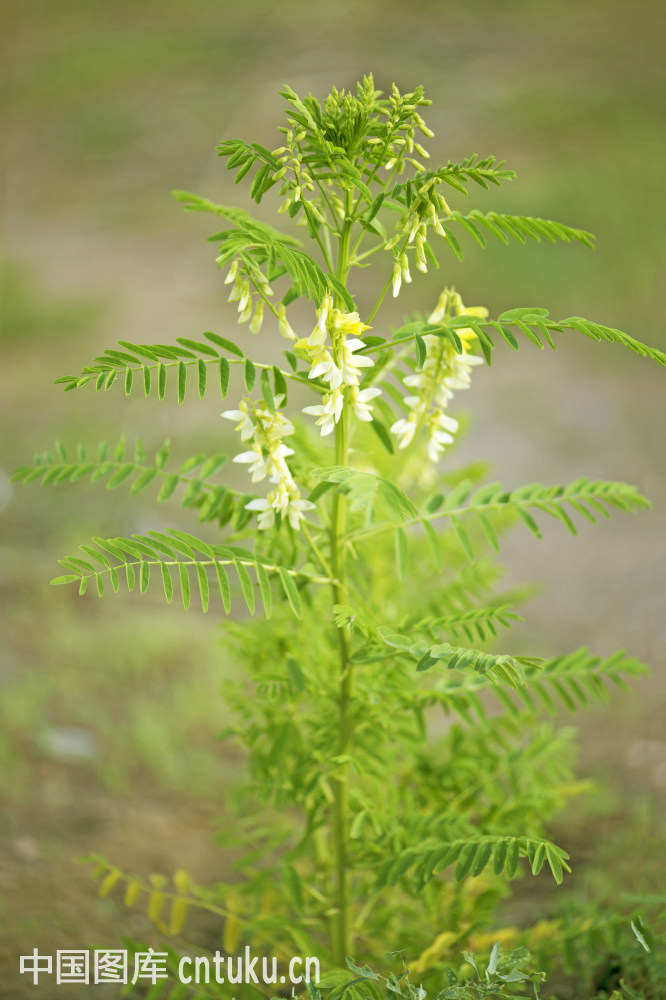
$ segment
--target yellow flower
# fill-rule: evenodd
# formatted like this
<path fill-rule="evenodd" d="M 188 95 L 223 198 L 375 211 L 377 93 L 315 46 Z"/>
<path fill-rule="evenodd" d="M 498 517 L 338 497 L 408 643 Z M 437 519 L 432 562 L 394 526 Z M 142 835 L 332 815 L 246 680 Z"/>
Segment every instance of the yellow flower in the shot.
<path fill-rule="evenodd" d="M 451 304 L 456 315 L 460 316 L 467 315 L 483 319 L 488 318 L 488 309 L 482 306 L 465 307 L 459 294 L 454 292 L 451 296 Z M 468 349 L 470 345 L 476 338 L 475 332 L 470 328 L 456 328 L 456 332 L 463 344 L 464 348 Z"/>

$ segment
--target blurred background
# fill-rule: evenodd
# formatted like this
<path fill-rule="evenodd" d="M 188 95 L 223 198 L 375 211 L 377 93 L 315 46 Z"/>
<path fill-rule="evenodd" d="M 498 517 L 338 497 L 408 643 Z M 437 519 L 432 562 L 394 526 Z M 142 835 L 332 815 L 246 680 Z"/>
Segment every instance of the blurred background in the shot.
<path fill-rule="evenodd" d="M 216 225 L 202 216 L 184 214 L 168 193 L 176 187 L 247 206 L 247 189 L 233 186 L 214 148 L 220 139 L 242 137 L 275 148 L 284 108 L 277 92 L 284 83 L 320 97 L 373 71 L 378 86 L 427 87 L 433 162 L 492 152 L 517 171 L 518 180 L 488 194 L 473 189 L 468 205 L 553 218 L 595 232 L 599 249 L 543 245 L 477 248 L 468 240 L 464 265 L 452 258 L 404 291 L 383 323 L 435 302 L 443 284 L 454 284 L 468 304 L 489 306 L 492 316 L 515 305 L 547 306 L 555 318 L 578 314 L 622 329 L 664 351 L 666 302 L 663 173 L 666 151 L 665 7 L 647 0 L 504 0 L 372 0 L 336 3 L 134 0 L 3 0 L 0 39 L 3 71 L 0 184 L 3 445 L 0 470 L 2 627 L 0 662 L 0 996 L 21 997 L 17 955 L 26 950 L 82 947 L 94 939 L 112 948 L 119 932 L 140 934 L 146 925 L 110 900 L 97 900 L 86 873 L 71 860 L 94 849 L 139 874 L 185 866 L 202 882 L 220 875 L 224 861 L 211 839 L 226 779 L 240 766 L 214 740 L 226 717 L 218 683 L 227 670 L 214 617 L 165 609 L 156 597 L 78 598 L 70 588 L 49 589 L 57 559 L 94 534 L 105 536 L 187 523 L 186 513 L 156 511 L 152 498 L 87 485 L 49 489 L 7 484 L 10 470 L 59 438 L 70 445 L 139 434 L 149 447 L 170 436 L 176 454 L 224 448 L 227 438 L 214 400 L 177 405 L 91 390 L 66 395 L 53 383 L 120 339 L 148 342 L 232 330 L 235 320 L 206 238 Z M 523 639 L 554 655 L 585 643 L 604 655 L 622 646 L 651 665 L 653 676 L 581 718 L 581 773 L 598 781 L 601 790 L 561 821 L 578 870 L 570 890 L 618 899 L 622 892 L 653 891 L 664 871 L 666 643 L 666 470 L 664 370 L 622 349 L 561 334 L 557 354 L 502 349 L 461 404 L 474 414 L 460 457 L 492 461 L 492 477 L 512 488 L 530 481 L 566 482 L 583 475 L 634 482 L 652 499 L 653 512 L 618 516 L 572 539 L 556 524 L 540 543 L 518 530 L 505 544 L 506 584 L 536 583 Z M 354 288 L 361 311 L 370 301 L 358 279 Z"/>

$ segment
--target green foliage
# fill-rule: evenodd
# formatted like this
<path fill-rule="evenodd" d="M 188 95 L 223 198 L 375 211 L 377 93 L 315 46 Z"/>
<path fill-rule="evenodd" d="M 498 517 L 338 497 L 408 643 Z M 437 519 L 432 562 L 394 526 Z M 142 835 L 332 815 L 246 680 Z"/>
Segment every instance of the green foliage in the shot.
<path fill-rule="evenodd" d="M 280 148 L 226 139 L 217 150 L 257 204 L 268 194 L 282 200 L 278 212 L 303 224 L 311 247 L 246 213 L 185 192 L 174 193 L 188 211 L 207 211 L 228 225 L 211 237 L 241 323 L 256 335 L 267 321 L 289 342 L 283 368 L 215 332 L 162 345 L 121 342 L 60 382 L 67 392 L 90 384 L 106 391 L 116 384 L 183 405 L 189 395 L 240 400 L 221 415 L 233 422 L 243 444 L 233 462 L 248 466 L 248 492 L 216 480 L 226 456 L 197 454 L 171 470 L 167 443 L 149 460 L 142 445 L 69 454 L 62 444 L 16 470 L 15 479 L 53 487 L 86 480 L 138 494 L 159 483 L 158 503 L 178 495 L 184 511 L 222 534 L 203 538 L 177 527 L 82 543 L 82 554 L 61 559 L 65 573 L 52 582 L 106 590 L 158 587 L 166 600 L 230 610 L 235 587 L 255 620 L 225 619 L 224 640 L 233 651 L 239 675 L 224 688 L 234 718 L 224 735 L 247 750 L 248 782 L 229 792 L 228 819 L 218 838 L 238 858 L 228 880 L 199 891 L 142 883 L 100 861 L 104 893 L 125 881 L 131 898 L 147 892 L 148 916 L 168 933 L 179 934 L 187 905 L 201 905 L 224 918 L 226 949 L 261 940 L 276 950 L 321 954 L 340 970 L 347 955 L 372 956 L 397 943 L 432 980 L 490 919 L 503 885 L 522 870 L 547 871 L 559 884 L 569 870 L 567 852 L 547 838 L 547 821 L 573 792 L 571 738 L 542 720 L 561 701 L 572 710 L 645 669 L 622 651 L 602 659 L 583 649 L 549 658 L 493 650 L 498 630 L 518 625 L 514 595 L 497 593 L 498 571 L 492 560 L 504 531 L 518 519 L 539 539 L 538 517 L 548 515 L 576 534 L 575 516 L 591 523 L 615 510 L 632 513 L 649 505 L 635 486 L 580 477 L 568 486 L 530 485 L 512 489 L 480 482 L 479 469 L 443 472 L 440 461 L 459 429 L 450 401 L 502 341 L 515 350 L 521 334 L 540 348 L 556 346 L 552 334 L 574 331 L 666 364 L 666 356 L 620 331 L 576 317 L 554 322 L 543 307 L 512 308 L 493 321 L 482 306 L 466 307 L 454 289 L 444 289 L 434 312 L 407 322 L 386 338 L 367 331 L 389 292 L 436 264 L 435 236 L 462 257 L 455 231 L 464 230 L 481 247 L 487 239 L 593 244 L 590 233 L 561 223 L 492 211 L 451 209 L 441 191 L 497 187 L 514 176 L 491 156 L 426 169 L 424 90 L 384 96 L 367 76 L 354 94 L 334 89 L 324 102 L 283 90 L 288 114 Z M 452 970 L 438 998 L 506 996 L 541 977 L 524 971 L 522 955 L 503 958 L 495 947 L 483 975 L 469 954 L 470 976 Z M 382 990 L 419 1000 L 406 975 L 385 979 L 353 963 L 354 980 L 338 979 L 330 994 L 377 999 Z M 357 314 L 351 277 L 373 257 L 383 287 L 374 305 L 357 286 Z M 293 331 L 286 309 L 300 297 L 313 313 L 304 337 Z M 315 400 L 300 416 L 288 391 L 291 383 Z"/>
<path fill-rule="evenodd" d="M 541 967 L 545 965 L 557 970 L 566 995 L 572 991 L 575 996 L 609 997 L 613 1000 L 649 1000 L 663 996 L 666 985 L 666 957 L 663 944 L 663 913 L 659 922 L 661 932 L 637 910 L 625 915 L 619 907 L 599 913 L 591 912 L 589 903 L 578 904 L 575 910 L 570 905 L 564 912 L 563 919 L 542 924 L 540 942 L 534 936 L 534 961 Z"/>
<path fill-rule="evenodd" d="M 469 952 L 464 952 L 465 966 L 457 971 L 450 968 L 446 969 L 446 986 L 436 991 L 435 1000 L 486 1000 L 511 997 L 523 992 L 527 985 L 533 985 L 534 996 L 538 998 L 538 986 L 545 978 L 544 973 L 530 971 L 530 956 L 524 948 L 503 954 L 500 945 L 496 941 L 487 960 L 478 959 Z M 387 976 L 378 975 L 367 965 L 359 966 L 351 959 L 347 958 L 347 965 L 355 977 L 334 987 L 328 994 L 329 1000 L 337 1000 L 346 994 L 370 997 L 375 1000 L 385 997 L 400 997 L 404 1000 L 425 1000 L 427 993 L 421 986 L 415 987 L 410 981 L 410 971 L 403 951 L 386 955 L 389 960 L 402 959 L 404 969 L 398 975 L 391 973 Z M 322 993 L 317 989 L 309 991 L 311 1000 L 321 1000 Z"/>
<path fill-rule="evenodd" d="M 559 240 L 566 242 L 576 241 L 593 249 L 593 236 L 589 232 L 572 227 L 538 218 L 500 214 L 492 212 L 484 214 L 476 210 L 466 215 L 456 211 L 451 213 L 450 220 L 458 222 L 462 228 L 466 230 L 482 248 L 486 245 L 483 230 L 508 245 L 511 237 L 524 244 L 527 238 L 539 242 L 543 237 L 554 244 Z M 448 234 L 447 240 L 451 246 L 451 234 Z"/>
<path fill-rule="evenodd" d="M 438 873 L 455 864 L 455 878 L 459 882 L 469 874 L 478 876 L 490 865 L 497 876 L 505 871 L 511 876 L 516 874 L 520 857 L 528 857 L 532 874 L 538 874 L 546 861 L 558 885 L 563 881 L 563 870 L 572 871 L 567 863 L 568 854 L 547 840 L 535 840 L 527 838 L 483 836 L 483 837 L 459 839 L 427 849 L 413 849 L 404 852 L 395 858 L 389 858 L 380 868 L 377 881 L 377 888 L 382 888 L 385 884 L 394 885 L 412 866 L 417 866 L 416 883 L 421 886 L 432 880 Z"/>
<path fill-rule="evenodd" d="M 160 400 L 165 400 L 168 387 L 175 385 L 175 393 L 179 406 L 185 401 L 188 390 L 195 388 L 201 400 L 211 388 L 223 399 L 227 396 L 232 365 L 243 365 L 246 385 L 256 377 L 256 368 L 271 374 L 276 395 L 283 395 L 283 404 L 287 404 L 285 379 L 303 382 L 307 380 L 307 374 L 281 370 L 274 365 L 253 363 L 235 343 L 210 332 L 206 332 L 207 343 L 179 337 L 176 345 L 137 345 L 124 341 L 118 343 L 124 350 L 108 349 L 90 365 L 84 367 L 80 376 L 64 376 L 55 381 L 65 385 L 65 392 L 80 388 L 93 382 L 97 390 L 109 390 L 123 373 L 124 394 L 128 395 L 139 386 L 147 397 L 155 393 Z"/>
<path fill-rule="evenodd" d="M 55 586 L 79 581 L 79 594 L 85 594 L 89 580 L 94 580 L 99 596 L 103 596 L 106 579 L 110 582 L 113 591 L 118 592 L 122 575 L 130 592 L 138 582 L 141 595 L 146 592 L 150 582 L 152 569 L 159 568 L 161 585 L 167 604 L 173 599 L 175 577 L 185 611 L 189 608 L 193 584 L 199 595 L 202 611 L 207 612 L 209 604 L 211 574 L 215 573 L 213 585 L 218 592 L 225 614 L 230 612 L 230 588 L 227 567 L 234 566 L 243 598 L 251 615 L 255 610 L 255 589 L 247 568 L 252 568 L 261 595 L 265 616 L 271 618 L 272 600 L 268 574 L 275 574 L 294 614 L 299 618 L 302 613 L 301 601 L 293 577 L 301 575 L 317 582 L 332 582 L 304 572 L 266 563 L 254 558 L 251 552 L 238 546 L 212 545 L 188 533 L 172 530 L 167 533 L 155 531 L 129 538 L 93 539 L 93 543 L 79 546 L 84 553 L 101 565 L 99 570 L 93 562 L 76 557 L 65 557 L 59 561 L 69 572 L 51 581 Z"/>
<path fill-rule="evenodd" d="M 666 365 L 666 355 L 657 349 L 649 347 L 621 331 L 578 317 L 554 321 L 549 318 L 548 310 L 542 308 L 520 307 L 503 312 L 496 320 L 483 320 L 467 315 L 449 318 L 448 322 L 413 321 L 397 329 L 392 338 L 381 345 L 383 349 L 394 347 L 415 337 L 425 335 L 446 338 L 458 353 L 462 353 L 462 344 L 456 331 L 461 328 L 471 328 L 479 339 L 479 345 L 487 362 L 490 363 L 491 353 L 496 346 L 491 331 L 495 331 L 513 350 L 519 350 L 520 344 L 512 329 L 514 327 L 542 351 L 546 343 L 553 350 L 556 346 L 550 332 L 577 331 L 598 342 L 602 341 L 617 343 L 639 355 L 656 361 L 661 365 Z M 410 358 L 403 355 L 398 358 L 402 364 L 410 365 Z"/>

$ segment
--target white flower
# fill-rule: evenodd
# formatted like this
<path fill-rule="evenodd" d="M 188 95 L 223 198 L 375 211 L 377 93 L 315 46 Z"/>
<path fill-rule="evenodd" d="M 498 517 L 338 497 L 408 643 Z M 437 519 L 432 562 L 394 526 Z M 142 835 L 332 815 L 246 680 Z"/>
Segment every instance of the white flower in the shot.
<path fill-rule="evenodd" d="M 281 439 L 295 432 L 293 424 L 279 412 L 269 410 L 265 403 L 253 403 L 243 400 L 238 410 L 225 411 L 222 416 L 239 422 L 236 429 L 241 430 L 242 441 L 254 438 L 251 449 L 234 456 L 233 462 L 246 465 L 254 483 L 268 478 L 275 487 L 266 498 L 256 498 L 246 505 L 247 509 L 259 512 L 258 527 L 262 530 L 271 528 L 274 524 L 276 512 L 287 518 L 293 529 L 297 531 L 304 516 L 303 511 L 314 507 L 312 503 L 302 499 L 285 459 L 295 453 Z M 279 406 L 283 399 L 279 394 L 274 401 Z"/>
<path fill-rule="evenodd" d="M 299 530 L 301 521 L 305 519 L 302 511 L 314 509 L 315 505 L 310 501 L 303 499 L 290 500 L 288 513 L 289 521 L 294 530 Z"/>
<path fill-rule="evenodd" d="M 269 481 L 275 483 L 282 481 L 291 481 L 291 474 L 285 461 L 286 457 L 294 454 L 294 450 L 281 443 L 275 447 L 271 447 L 267 461 L 267 472 L 270 472 Z"/>
<path fill-rule="evenodd" d="M 294 484 L 280 483 L 275 490 L 271 491 L 266 498 L 259 498 L 246 503 L 246 509 L 260 511 L 258 519 L 258 527 L 263 530 L 273 527 L 276 513 L 288 518 L 289 522 L 294 530 L 299 530 L 301 522 L 304 518 L 303 511 L 314 508 L 314 504 L 301 498 L 298 489 Z"/>
<path fill-rule="evenodd" d="M 247 503 L 244 508 L 251 510 L 260 511 L 257 522 L 259 529 L 263 530 L 271 528 L 275 522 L 275 511 L 267 498 L 258 498 Z"/>
<path fill-rule="evenodd" d="M 257 482 L 266 478 L 268 474 L 267 462 L 260 444 L 254 443 L 252 450 L 240 453 L 233 458 L 233 463 L 249 464 L 248 472 L 251 474 L 252 482 Z"/>
<path fill-rule="evenodd" d="M 428 420 L 429 428 L 429 438 L 427 446 L 427 453 L 431 461 L 436 462 L 444 450 L 445 445 L 453 443 L 454 439 L 452 433 L 457 431 L 459 425 L 457 420 L 448 416 L 441 411 L 435 411 Z"/>
<path fill-rule="evenodd" d="M 457 353 L 448 341 L 434 335 L 425 335 L 426 357 L 420 371 L 407 375 L 402 381 L 415 394 L 406 396 L 404 402 L 408 410 L 407 416 L 395 422 L 390 430 L 399 438 L 399 448 L 406 448 L 414 439 L 417 429 L 425 425 L 428 431 L 427 454 L 431 461 L 437 461 L 447 445 L 453 442 L 453 434 L 458 430 L 458 422 L 444 412 L 456 390 L 468 389 L 471 383 L 471 368 L 483 363 L 483 359 L 471 353 L 470 348 L 476 338 L 475 331 L 471 328 L 455 328 L 462 345 L 462 353 Z M 459 295 L 447 289 L 442 294 L 427 322 L 434 323 L 445 322 L 451 314 L 487 317 L 487 310 L 482 307 L 465 307 Z M 423 253 L 423 233 L 419 230 L 416 236 L 417 266 L 419 266 L 419 255 Z"/>
<path fill-rule="evenodd" d="M 252 482 L 260 482 L 268 476 L 271 482 L 277 482 L 286 475 L 290 475 L 284 459 L 288 456 L 294 454 L 293 450 L 281 443 L 274 447 L 265 455 L 262 446 L 258 441 L 254 443 L 252 450 L 240 453 L 233 458 L 234 463 L 249 464 L 248 472 L 252 475 Z"/>
<path fill-rule="evenodd" d="M 354 411 L 359 418 L 366 421 L 371 419 L 368 401 L 381 392 L 377 389 L 359 391 L 358 387 L 363 368 L 371 367 L 374 363 L 371 358 L 357 353 L 367 345 L 357 335 L 370 328 L 361 321 L 357 312 L 348 313 L 332 307 L 332 296 L 326 296 L 317 312 L 318 323 L 309 338 L 299 341 L 296 346 L 309 353 L 311 360 L 310 379 L 320 378 L 330 386 L 320 404 L 303 408 L 305 413 L 318 417 L 316 423 L 321 429 L 322 437 L 331 434 L 342 413 L 345 402 L 344 387 L 349 387 L 348 401 L 354 406 Z"/>
<path fill-rule="evenodd" d="M 221 413 L 222 418 L 238 421 L 235 430 L 240 430 L 241 434 L 241 441 L 249 440 L 254 435 L 254 424 L 247 407 L 247 403 L 243 400 L 240 404 L 240 409 L 236 410 L 227 410 Z"/>
<path fill-rule="evenodd" d="M 373 366 L 374 364 L 371 358 L 363 355 L 359 356 L 355 356 L 354 352 L 364 348 L 365 344 L 362 340 L 356 338 L 346 339 L 341 347 L 342 359 L 341 375 L 343 381 L 348 385 L 357 386 L 360 375 L 359 368 Z"/>
<path fill-rule="evenodd" d="M 331 355 L 328 351 L 323 351 L 323 358 L 313 365 L 308 375 L 310 379 L 320 378 L 329 383 L 331 389 L 336 389 L 343 383 L 343 376 L 341 371 L 337 366 Z"/>
<path fill-rule="evenodd" d="M 315 424 L 321 427 L 321 435 L 326 436 L 333 432 L 335 425 L 339 420 L 342 413 L 344 402 L 343 392 L 340 388 L 336 388 L 329 393 L 324 394 L 322 404 L 305 407 L 302 412 L 319 417 Z"/>
<path fill-rule="evenodd" d="M 390 428 L 391 432 L 399 438 L 399 448 L 402 449 L 407 447 L 413 439 L 417 424 L 417 420 L 410 415 L 410 419 L 403 418 L 395 422 Z"/>
<path fill-rule="evenodd" d="M 362 421 L 369 422 L 372 420 L 372 407 L 368 404 L 370 400 L 381 394 L 380 388 L 369 388 L 361 390 L 354 386 L 351 391 L 355 415 Z"/>

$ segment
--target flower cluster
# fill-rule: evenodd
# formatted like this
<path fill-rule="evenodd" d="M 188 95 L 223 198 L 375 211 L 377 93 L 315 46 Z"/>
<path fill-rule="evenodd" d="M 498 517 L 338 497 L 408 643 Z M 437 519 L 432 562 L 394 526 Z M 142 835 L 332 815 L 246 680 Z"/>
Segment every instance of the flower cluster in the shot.
<path fill-rule="evenodd" d="M 334 307 L 332 296 L 326 295 L 317 311 L 318 323 L 309 338 L 298 341 L 296 346 L 308 354 L 311 364 L 309 379 L 321 378 L 329 387 L 323 396 L 321 404 L 304 408 L 303 412 L 318 417 L 317 424 L 321 429 L 322 436 L 330 435 L 341 416 L 346 402 L 351 405 L 357 417 L 365 422 L 372 421 L 370 400 L 379 395 L 381 390 L 374 388 L 360 389 L 359 384 L 362 368 L 375 364 L 368 356 L 356 354 L 366 345 L 358 336 L 370 327 L 362 323 L 357 312 L 346 313 Z"/>
<path fill-rule="evenodd" d="M 232 263 L 225 279 L 225 284 L 233 284 L 228 300 L 230 302 L 238 301 L 238 322 L 242 324 L 249 321 L 249 328 L 252 333 L 258 333 L 262 326 L 264 311 L 264 301 L 266 297 L 273 295 L 273 291 L 268 280 L 260 268 L 253 264 L 235 258 Z"/>
<path fill-rule="evenodd" d="M 252 441 L 251 449 L 235 455 L 234 462 L 248 465 L 253 483 L 266 479 L 276 487 L 264 498 L 258 498 L 245 505 L 247 509 L 259 511 L 258 524 L 259 529 L 269 529 L 274 525 L 276 513 L 286 517 L 294 530 L 298 530 L 304 517 L 303 511 L 315 507 L 310 501 L 303 499 L 286 462 L 286 458 L 295 452 L 281 440 L 295 432 L 291 422 L 280 413 L 271 411 L 265 404 L 242 400 L 238 410 L 225 411 L 220 415 L 237 423 L 236 430 L 240 431 L 242 441 Z M 279 396 L 275 398 L 277 406 L 283 401 Z"/>
<path fill-rule="evenodd" d="M 456 328 L 456 332 L 462 343 L 463 351 L 459 355 L 448 341 L 435 335 L 425 335 L 426 355 L 422 370 L 405 377 L 402 382 L 413 392 L 404 399 L 409 410 L 408 415 L 394 423 L 390 430 L 399 438 L 399 447 L 403 449 L 407 447 L 421 428 L 426 427 L 428 432 L 427 455 L 434 462 L 438 460 L 445 446 L 453 442 L 453 435 L 458 428 L 458 422 L 445 412 L 455 390 L 470 388 L 471 367 L 483 363 L 483 359 L 471 353 L 471 347 L 477 336 L 471 328 Z M 429 324 L 444 321 L 452 315 L 467 315 L 485 318 L 488 314 L 484 307 L 465 307 L 458 293 L 446 289 L 441 295 L 437 306 L 428 319 Z"/>
<path fill-rule="evenodd" d="M 437 234 L 446 239 L 448 234 L 440 222 L 439 211 L 445 216 L 451 215 L 451 211 L 445 198 L 437 190 L 437 186 L 442 183 L 440 178 L 430 178 L 417 190 L 417 198 L 408 211 L 403 214 L 397 224 L 395 235 L 386 243 L 385 248 L 392 251 L 401 240 L 404 248 L 394 259 L 392 288 L 393 296 L 397 298 L 403 279 L 406 283 L 411 281 L 406 249 L 414 249 L 416 269 L 427 274 L 427 262 L 426 251 L 428 227 L 432 228 Z"/>
<path fill-rule="evenodd" d="M 415 138 L 417 130 L 427 137 L 432 138 L 434 134 L 417 111 L 418 106 L 427 106 L 430 102 L 423 97 L 423 88 L 418 88 L 414 92 L 402 95 L 395 84 L 388 99 L 390 110 L 388 114 L 387 130 L 390 136 L 388 143 L 377 135 L 367 139 L 368 145 L 382 145 L 382 156 L 388 156 L 383 165 L 386 170 L 402 174 L 407 163 L 418 171 L 423 171 L 424 167 L 418 158 L 427 159 L 431 156 Z"/>

